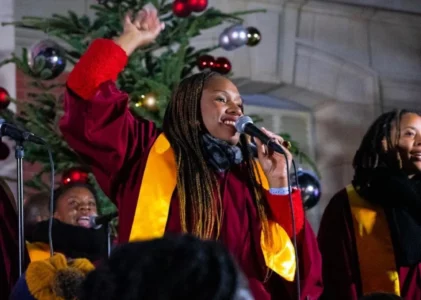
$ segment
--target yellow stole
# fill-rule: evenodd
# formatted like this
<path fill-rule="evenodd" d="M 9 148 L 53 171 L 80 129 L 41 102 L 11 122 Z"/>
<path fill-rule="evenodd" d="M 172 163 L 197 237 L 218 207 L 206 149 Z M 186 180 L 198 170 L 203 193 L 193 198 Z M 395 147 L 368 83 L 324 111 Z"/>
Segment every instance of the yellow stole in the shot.
<path fill-rule="evenodd" d="M 29 257 L 31 262 L 43 260 L 51 258 L 50 257 L 50 249 L 48 244 L 40 242 L 36 242 L 32 243 L 26 242 L 26 247 L 28 251 Z"/>
<path fill-rule="evenodd" d="M 161 134 L 157 139 L 153 145 L 148 156 L 139 194 L 130 236 L 128 241 L 144 240 L 162 237 L 164 234 L 167 222 L 172 195 L 176 187 L 176 165 L 174 153 L 165 135 Z M 284 278 L 289 281 L 293 281 L 296 267 L 294 247 L 288 235 L 285 231 L 278 223 L 269 221 L 269 232 L 262 232 L 260 244 L 265 260 L 266 266 Z M 257 171 L 261 175 L 263 188 L 268 189 L 268 183 L 260 166 Z M 269 245 L 265 240 L 266 233 L 272 235 L 273 243 Z"/>
<path fill-rule="evenodd" d="M 346 187 L 351 210 L 355 237 L 359 262 L 360 275 L 362 284 L 363 295 L 375 292 L 386 292 L 400 295 L 400 287 L 399 278 L 396 266 L 394 251 L 387 220 L 384 211 L 381 207 L 372 205 L 359 196 L 351 184 Z"/>

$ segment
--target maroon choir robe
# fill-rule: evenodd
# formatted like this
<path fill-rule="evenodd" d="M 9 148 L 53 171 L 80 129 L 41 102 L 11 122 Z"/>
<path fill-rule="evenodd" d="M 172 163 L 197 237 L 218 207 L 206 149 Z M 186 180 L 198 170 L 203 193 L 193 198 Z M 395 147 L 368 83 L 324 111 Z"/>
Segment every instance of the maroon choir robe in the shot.
<path fill-rule="evenodd" d="M 9 188 L 4 180 L 0 179 L 0 299 L 8 299 L 10 293 L 19 277 L 19 253 L 18 238 L 19 234 L 18 229 L 18 217 L 14 197 Z M 22 271 L 25 271 L 27 265 L 29 260 L 27 252 L 25 247 L 25 260 L 22 266 Z"/>
<path fill-rule="evenodd" d="M 127 58 L 123 50 L 110 40 L 96 40 L 80 60 L 70 75 L 67 84 L 68 88 L 65 95 L 65 113 L 60 123 L 61 130 L 67 142 L 91 167 L 102 189 L 117 204 L 119 211 L 119 242 L 128 242 L 130 234 L 142 179 L 149 151 L 160 133 L 155 124 L 146 120 L 134 118 L 128 108 L 128 96 L 117 89 L 114 82 L 119 72 L 124 68 Z M 274 299 L 295 299 L 295 283 L 286 281 L 273 273 L 268 282 L 264 282 L 266 268 L 260 244 L 261 225 L 257 211 L 244 177 L 243 166 L 239 164 L 218 177 L 222 192 L 222 201 L 224 216 L 220 235 L 220 239 L 237 260 L 248 278 L 253 293 L 257 300 Z M 296 220 L 300 272 L 301 276 L 301 299 L 318 299 L 322 291 L 320 255 L 315 237 L 310 226 L 306 221 L 302 207 L 299 191 L 295 191 L 292 196 Z M 267 195 L 269 205 L 274 219 L 291 235 L 292 229 L 292 222 L 290 218 L 288 196 Z M 173 193 L 166 228 L 166 232 L 181 233 L 179 206 L 177 193 Z"/>
<path fill-rule="evenodd" d="M 322 262 L 324 290 L 322 299 L 327 299 L 356 300 L 363 295 L 362 286 L 353 224 L 347 191 L 343 189 L 332 198 L 326 209 L 322 218 L 318 236 L 319 247 L 322 257 Z M 410 267 L 396 265 L 399 276 L 400 292 L 402 298 L 409 300 L 421 299 L 421 263 Z M 373 257 L 377 253 L 372 253 Z"/>

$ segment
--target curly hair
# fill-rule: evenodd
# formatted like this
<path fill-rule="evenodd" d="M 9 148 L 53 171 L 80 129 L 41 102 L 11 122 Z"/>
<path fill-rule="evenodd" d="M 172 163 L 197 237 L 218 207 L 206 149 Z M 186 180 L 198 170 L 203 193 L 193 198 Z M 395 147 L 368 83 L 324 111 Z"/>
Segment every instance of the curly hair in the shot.
<path fill-rule="evenodd" d="M 127 300 L 131 299 L 154 300 L 187 299 L 216 300 L 222 300 L 251 299 L 241 295 L 249 293 L 246 281 L 229 253 L 219 242 L 211 241 L 204 241 L 190 235 L 167 236 L 163 238 L 126 244 L 117 247 L 111 255 L 108 261 L 100 265 L 96 270 L 89 274 L 82 286 L 80 300 Z"/>

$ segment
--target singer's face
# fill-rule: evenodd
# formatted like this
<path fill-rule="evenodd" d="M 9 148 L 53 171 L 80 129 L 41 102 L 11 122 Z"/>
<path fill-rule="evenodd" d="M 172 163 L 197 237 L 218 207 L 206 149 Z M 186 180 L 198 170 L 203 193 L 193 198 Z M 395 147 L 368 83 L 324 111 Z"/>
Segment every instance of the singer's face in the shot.
<path fill-rule="evenodd" d="M 97 209 L 95 200 L 94 196 L 88 188 L 82 187 L 74 187 L 65 192 L 58 200 L 56 205 L 57 205 L 54 217 L 59 220 L 65 223 L 77 226 L 89 227 L 89 216 L 97 214 Z"/>
<path fill-rule="evenodd" d="M 227 78 L 220 76 L 214 76 L 207 81 L 204 88 L 201 100 L 201 112 L 204 125 L 209 133 L 214 137 L 234 145 L 238 143 L 240 134 L 235 130 L 235 122 L 239 117 L 243 115 L 243 101 L 236 86 Z"/>
<path fill-rule="evenodd" d="M 397 129 L 395 124 L 392 128 L 391 136 L 393 144 L 397 144 L 397 150 L 399 151 L 400 157 L 402 161 L 402 166 L 405 172 L 409 175 L 413 175 L 421 171 L 421 118 L 418 114 L 412 113 L 407 113 L 402 116 L 400 123 L 400 133 L 401 134 L 397 135 Z"/>

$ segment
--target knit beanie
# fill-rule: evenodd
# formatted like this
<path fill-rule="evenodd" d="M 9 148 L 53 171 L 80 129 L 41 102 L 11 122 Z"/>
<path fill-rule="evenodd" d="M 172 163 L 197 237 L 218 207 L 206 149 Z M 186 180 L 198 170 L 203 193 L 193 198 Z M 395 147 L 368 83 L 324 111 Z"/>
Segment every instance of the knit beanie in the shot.
<path fill-rule="evenodd" d="M 37 261 L 30 263 L 24 275 L 17 282 L 9 300 L 24 300 L 28 299 L 45 300 L 72 300 L 77 299 L 77 295 L 81 284 L 87 274 L 95 268 L 87 259 L 79 259 L 69 260 L 63 255 L 58 253 L 46 260 Z"/>

